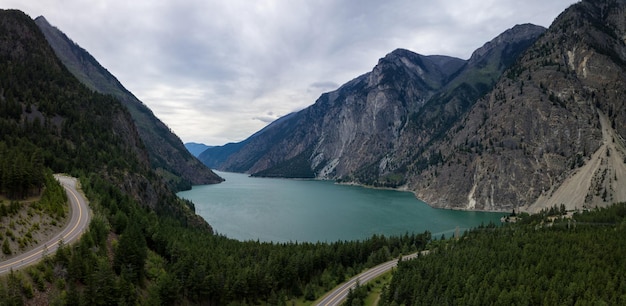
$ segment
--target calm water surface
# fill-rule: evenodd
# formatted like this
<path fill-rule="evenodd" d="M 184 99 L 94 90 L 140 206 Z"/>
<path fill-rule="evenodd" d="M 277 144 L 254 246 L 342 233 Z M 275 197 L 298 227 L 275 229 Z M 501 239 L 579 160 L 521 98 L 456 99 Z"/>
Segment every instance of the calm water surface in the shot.
<path fill-rule="evenodd" d="M 227 180 L 221 184 L 194 186 L 191 190 L 178 193 L 179 197 L 195 202 L 196 212 L 206 220 L 218 233 L 240 240 L 254 240 L 279 242 L 298 241 L 305 241 L 309 242 L 366 239 L 374 234 L 399 235 L 406 233 L 420 233 L 428 230 L 437 238 L 444 233 L 447 237 L 453 234 L 457 225 L 461 231 L 490 221 L 498 222 L 503 213 L 470 212 L 435 209 L 416 199 L 412 193 L 387 190 L 380 190 L 353 186 L 339 185 L 329 181 L 253 178 L 243 174 L 216 172 Z"/>

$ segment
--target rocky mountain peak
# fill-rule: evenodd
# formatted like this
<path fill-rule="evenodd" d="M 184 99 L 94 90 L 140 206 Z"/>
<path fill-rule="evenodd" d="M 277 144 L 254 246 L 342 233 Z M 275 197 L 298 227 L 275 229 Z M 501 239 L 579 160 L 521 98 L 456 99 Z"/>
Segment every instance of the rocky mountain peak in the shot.
<path fill-rule="evenodd" d="M 423 85 L 432 90 L 440 88 L 446 82 L 449 77 L 460 69 L 464 61 L 456 58 L 443 56 L 433 57 L 424 56 L 408 50 L 399 48 L 389 53 L 385 57 L 381 58 L 370 74 L 369 82 L 370 86 L 377 84 L 384 83 L 388 81 L 407 79 L 406 77 L 419 79 L 423 81 Z"/>
<path fill-rule="evenodd" d="M 436 139 L 492 85 L 506 67 L 502 60 L 517 57 L 529 43 L 512 46 L 506 55 L 495 52 L 485 55 L 485 60 L 493 61 L 496 68 L 468 66 L 466 60 L 440 55 L 424 56 L 405 49 L 396 49 L 380 59 L 372 71 L 354 79 L 332 92 L 323 95 L 310 107 L 291 116 L 289 120 L 273 123 L 273 127 L 248 139 L 240 144 L 208 149 L 200 158 L 205 162 L 223 170 L 249 172 L 260 176 L 311 177 L 341 180 L 379 186 L 398 187 L 406 182 L 405 175 L 416 156 L 426 149 L 427 145 Z M 505 48 L 506 44 L 497 44 Z"/>
<path fill-rule="evenodd" d="M 486 57 L 489 57 L 492 53 L 518 49 L 522 45 L 526 45 L 524 48 L 536 40 L 539 36 L 545 32 L 546 28 L 532 24 L 525 24 L 517 25 L 507 30 L 490 41 L 486 43 L 481 47 L 473 52 L 469 60 L 469 65 L 476 65 L 484 62 Z"/>
<path fill-rule="evenodd" d="M 50 24 L 47 20 L 43 15 L 37 17 L 33 20 L 38 23 L 46 24 L 50 25 Z"/>
<path fill-rule="evenodd" d="M 315 177 L 368 185 L 401 188 L 415 192 L 417 196 L 433 206 L 477 210 L 510 210 L 524 207 L 528 210 L 564 203 L 569 208 L 591 207 L 626 199 L 626 190 L 616 184 L 626 180 L 626 140 L 626 109 L 623 102 L 626 85 L 625 1 L 606 1 L 579 2 L 562 13 L 548 29 L 530 24 L 514 26 L 475 51 L 468 61 L 440 56 L 423 56 L 404 49 L 397 49 L 380 59 L 372 71 L 319 98 L 315 104 L 236 148 L 218 167 L 225 170 L 250 172 L 262 176 Z"/>

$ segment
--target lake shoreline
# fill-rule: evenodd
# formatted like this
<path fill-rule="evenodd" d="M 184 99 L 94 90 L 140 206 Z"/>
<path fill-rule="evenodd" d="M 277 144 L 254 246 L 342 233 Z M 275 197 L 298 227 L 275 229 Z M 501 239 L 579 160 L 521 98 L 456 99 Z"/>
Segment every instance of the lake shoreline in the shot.
<path fill-rule="evenodd" d="M 384 190 L 404 192 L 408 192 L 413 194 L 415 198 L 429 206 L 435 209 L 447 210 L 458 211 L 475 212 L 498 213 L 510 213 L 509 211 L 501 210 L 470 210 L 461 208 L 447 207 L 438 207 L 430 205 L 429 203 L 423 200 L 418 197 L 416 192 L 409 189 L 405 186 L 399 188 L 387 187 L 380 187 L 369 185 L 362 184 L 354 182 L 340 182 L 334 181 L 336 184 L 340 185 L 360 187 L 365 188 L 377 190 Z M 320 179 L 322 181 L 326 180 Z M 332 181 L 334 180 L 327 180 Z"/>
<path fill-rule="evenodd" d="M 221 184 L 193 186 L 191 190 L 177 193 L 179 197 L 190 200 L 194 203 L 197 214 L 213 227 L 215 231 L 230 238 L 242 241 L 255 240 L 278 243 L 293 241 L 306 242 L 325 242 L 359 240 L 367 239 L 374 235 L 396 236 L 408 233 L 421 233 L 428 230 L 432 233 L 451 232 L 457 227 L 464 229 L 473 228 L 491 222 L 498 223 L 503 213 L 441 209 L 430 206 L 417 198 L 413 192 L 396 188 L 377 188 L 355 184 L 340 183 L 330 180 L 309 179 L 303 180 L 250 177 L 246 174 L 217 172 L 227 180 Z"/>

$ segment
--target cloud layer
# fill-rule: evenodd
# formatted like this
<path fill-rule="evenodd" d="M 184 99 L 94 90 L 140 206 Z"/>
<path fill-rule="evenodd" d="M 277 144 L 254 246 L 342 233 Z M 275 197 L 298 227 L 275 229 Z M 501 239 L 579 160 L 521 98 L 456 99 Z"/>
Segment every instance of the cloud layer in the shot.
<path fill-rule="evenodd" d="M 89 52 L 186 142 L 194 141 L 214 145 L 243 140 L 278 117 L 311 105 L 321 93 L 333 90 L 351 79 L 371 70 L 379 58 L 397 48 L 405 48 L 425 55 L 438 54 L 454 56 L 467 59 L 473 51 L 502 32 L 518 24 L 528 22 L 548 27 L 556 16 L 575 1 L 569 0 L 529 0 L 523 3 L 511 0 L 466 0 L 450 1 L 398 0 L 384 1 L 364 0 L 333 1 L 327 0 L 312 1 L 232 0 L 228 1 L 180 0 L 91 0 L 3 0 L 3 8 L 21 9 L 34 18 L 41 15 Z"/>

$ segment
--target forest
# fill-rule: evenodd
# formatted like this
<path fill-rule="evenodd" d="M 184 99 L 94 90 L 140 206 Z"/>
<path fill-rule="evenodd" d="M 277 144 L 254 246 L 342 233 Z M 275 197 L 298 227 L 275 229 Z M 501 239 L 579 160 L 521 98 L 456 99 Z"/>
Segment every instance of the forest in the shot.
<path fill-rule="evenodd" d="M 391 259 L 401 254 L 423 249 L 431 238 L 429 233 L 391 237 L 374 236 L 364 241 L 347 241 L 331 243 L 264 243 L 252 241 L 242 242 L 184 225 L 184 219 L 157 215 L 154 211 L 142 207 L 109 183 L 95 175 L 80 180 L 95 214 L 88 231 L 78 244 L 64 247 L 38 265 L 19 272 L 12 272 L 5 282 L 0 281 L 0 300 L 9 305 L 18 305 L 35 296 L 33 292 L 49 290 L 54 305 L 171 305 L 181 303 L 225 305 L 230 303 L 255 304 L 263 301 L 273 305 L 284 304 L 295 297 L 313 300 L 363 269 Z"/>
<path fill-rule="evenodd" d="M 484 305 L 488 304 L 507 305 L 624 305 L 626 301 L 626 266 L 623 255 L 626 250 L 626 203 L 620 203 L 609 207 L 575 214 L 571 219 L 565 217 L 549 224 L 548 217 L 561 211 L 556 209 L 528 217 L 524 222 L 501 227 L 480 227 L 465 233 L 459 240 L 449 240 L 444 243 L 433 244 L 431 254 L 411 261 L 401 262 L 381 300 L 381 305 Z"/>
<path fill-rule="evenodd" d="M 37 195 L 41 193 L 44 181 L 44 172 L 43 157 L 40 150 L 27 144 L 21 143 L 15 146 L 8 147 L 5 142 L 0 142 L 0 195 L 4 195 L 9 199 L 23 199 L 28 196 Z"/>

